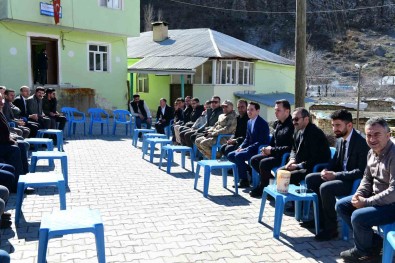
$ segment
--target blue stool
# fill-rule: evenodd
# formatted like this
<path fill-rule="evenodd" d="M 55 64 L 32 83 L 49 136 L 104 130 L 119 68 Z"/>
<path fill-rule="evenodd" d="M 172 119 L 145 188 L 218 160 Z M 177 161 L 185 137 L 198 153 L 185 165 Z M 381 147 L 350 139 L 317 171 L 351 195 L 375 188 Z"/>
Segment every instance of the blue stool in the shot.
<path fill-rule="evenodd" d="M 39 232 L 38 263 L 45 263 L 48 244 L 49 239 L 69 234 L 73 234 L 90 232 L 95 235 L 98 263 L 105 263 L 105 252 L 104 229 L 100 214 L 98 210 L 91 210 L 87 208 L 77 208 L 77 209 L 58 211 L 48 215 L 43 215 Z"/>
<path fill-rule="evenodd" d="M 273 232 L 273 236 L 278 239 L 280 234 L 280 230 L 281 226 L 285 203 L 289 201 L 295 201 L 295 214 L 299 209 L 301 201 L 313 201 L 314 208 L 315 230 L 317 235 L 319 232 L 319 226 L 318 203 L 318 196 L 314 193 L 307 193 L 304 196 L 300 194 L 295 192 L 299 187 L 295 185 L 290 184 L 289 187 L 288 194 L 283 194 L 278 192 L 270 187 L 265 187 L 263 192 L 260 210 L 258 218 L 258 222 L 262 222 L 262 217 L 264 210 L 266 202 L 266 198 L 268 194 L 275 198 L 275 214 Z"/>
<path fill-rule="evenodd" d="M 35 146 L 35 150 L 37 151 L 38 149 L 38 145 L 46 145 L 47 151 L 53 151 L 53 140 L 48 138 L 28 138 L 24 139 L 24 141 L 30 144 Z"/>
<path fill-rule="evenodd" d="M 164 134 L 154 133 L 145 133 L 142 135 L 143 139 L 142 146 L 142 150 L 144 153 L 145 154 L 147 153 L 148 147 L 147 139 L 150 138 L 166 138 L 168 137 Z"/>
<path fill-rule="evenodd" d="M 140 133 L 144 134 L 147 133 L 152 133 L 156 131 L 153 129 L 134 129 L 133 134 L 132 145 L 135 147 L 137 147 L 138 135 Z"/>
<path fill-rule="evenodd" d="M 33 188 L 49 186 L 56 186 L 58 187 L 60 203 L 60 209 L 65 211 L 66 207 L 66 194 L 65 183 L 63 175 L 55 173 L 44 172 L 42 173 L 29 173 L 25 175 L 20 175 L 17 188 L 16 210 L 15 219 L 15 225 L 19 224 L 21 209 L 24 197 L 24 190 L 28 187 L 33 187 Z"/>
<path fill-rule="evenodd" d="M 201 165 L 204 169 L 204 177 L 203 196 L 206 197 L 208 196 L 209 183 L 210 179 L 211 171 L 215 169 L 222 169 L 223 188 L 227 188 L 227 172 L 230 168 L 231 169 L 233 170 L 235 191 L 235 195 L 238 195 L 238 175 L 237 168 L 236 164 L 229 161 L 211 160 L 202 160 L 197 163 L 197 164 L 194 183 L 194 189 L 197 189 L 197 186 L 200 169 Z"/>
<path fill-rule="evenodd" d="M 155 146 L 158 142 L 161 146 L 161 147 L 167 144 L 171 144 L 173 142 L 169 139 L 165 138 L 149 138 L 146 140 L 150 147 L 150 160 L 151 164 L 153 162 L 155 147 Z M 142 157 L 144 160 L 144 157 L 146 153 L 143 150 L 143 154 Z"/>
<path fill-rule="evenodd" d="M 392 262 L 393 260 L 393 256 L 395 248 L 395 231 L 390 231 L 384 240 L 383 253 L 382 261 L 383 263 Z"/>
<path fill-rule="evenodd" d="M 66 186 L 68 186 L 68 170 L 67 157 L 66 153 L 62 152 L 54 151 L 36 151 L 38 152 L 33 152 L 31 158 L 30 173 L 34 173 L 36 170 L 37 161 L 41 159 L 47 159 L 51 165 L 55 159 L 59 159 L 61 160 L 62 172 L 63 175 L 65 180 Z"/>
<path fill-rule="evenodd" d="M 171 168 L 173 161 L 173 153 L 176 152 L 181 152 L 181 165 L 184 170 L 185 168 L 185 158 L 186 152 L 189 152 L 191 160 L 192 173 L 193 171 L 194 173 L 194 165 L 193 150 L 191 147 L 185 146 L 167 145 L 162 147 L 161 152 L 160 162 L 159 165 L 159 169 L 161 169 L 162 165 L 162 161 L 167 151 L 167 173 L 169 173 L 170 175 Z"/>
<path fill-rule="evenodd" d="M 42 138 L 44 134 L 49 134 L 56 135 L 57 137 L 57 145 L 58 151 L 63 151 L 63 132 L 62 130 L 52 129 L 39 129 L 37 133 L 37 137 Z"/>

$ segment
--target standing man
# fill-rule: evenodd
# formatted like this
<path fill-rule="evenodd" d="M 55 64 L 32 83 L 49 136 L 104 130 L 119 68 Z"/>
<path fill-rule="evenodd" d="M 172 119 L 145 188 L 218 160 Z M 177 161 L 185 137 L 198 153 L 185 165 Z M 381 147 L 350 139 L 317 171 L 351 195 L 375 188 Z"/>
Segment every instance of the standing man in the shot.
<path fill-rule="evenodd" d="M 365 125 L 366 141 L 370 149 L 367 158 L 367 165 L 360 186 L 354 195 L 343 198 L 336 203 L 336 210 L 339 215 L 348 225 L 353 230 L 354 242 L 354 247 L 348 250 L 341 252 L 340 255 L 344 261 L 355 262 L 377 262 L 379 259 L 379 254 L 382 247 L 382 240 L 380 236 L 374 233 L 372 227 L 382 225 L 393 223 L 395 219 L 395 145 L 390 138 L 390 130 L 386 121 L 382 118 L 370 118 Z"/>
<path fill-rule="evenodd" d="M 248 103 L 245 99 L 241 99 L 237 101 L 238 116 L 236 117 L 237 121 L 236 130 L 234 135 L 229 139 L 226 142 L 226 143 L 221 146 L 221 150 L 222 155 L 227 156 L 231 152 L 235 150 L 241 145 L 244 140 L 246 136 L 247 128 L 247 123 L 249 119 L 248 115 L 247 114 L 247 109 Z"/>
<path fill-rule="evenodd" d="M 199 150 L 207 159 L 211 159 L 212 151 L 212 145 L 216 144 L 218 135 L 223 134 L 233 134 L 235 131 L 237 123 L 236 114 L 233 109 L 233 103 L 229 100 L 225 100 L 221 106 L 223 110 L 223 114 L 218 117 L 218 121 L 210 128 L 207 131 L 204 136 L 196 138 L 196 145 Z M 220 153 L 217 151 L 217 158 L 220 158 Z M 227 140 L 224 138 L 222 137 L 223 143 Z"/>
<path fill-rule="evenodd" d="M 48 60 L 47 53 L 46 49 L 43 49 L 38 56 L 38 61 L 39 77 L 40 75 L 39 82 L 42 86 L 43 85 L 47 84 L 47 78 Z"/>
<path fill-rule="evenodd" d="M 173 107 L 167 105 L 167 100 L 163 98 L 160 99 L 160 104 L 158 107 L 157 113 L 156 117 L 157 121 L 155 125 L 156 130 L 158 133 L 165 134 L 164 128 L 169 125 L 170 125 L 170 121 L 172 120 L 174 115 L 174 111 Z"/>
<path fill-rule="evenodd" d="M 256 155 L 251 158 L 251 167 L 260 173 L 260 184 L 249 193 L 251 197 L 261 198 L 264 187 L 268 186 L 270 178 L 272 178 L 271 170 L 275 167 L 281 166 L 282 157 L 284 153 L 290 152 L 292 148 L 294 129 L 290 112 L 291 108 L 290 103 L 286 100 L 279 100 L 275 102 L 275 115 L 277 119 L 273 125 L 274 132 L 269 145 L 261 149 L 261 153 Z"/>
<path fill-rule="evenodd" d="M 312 172 L 315 165 L 319 163 L 325 163 L 329 162 L 331 155 L 329 143 L 323 131 L 314 124 L 310 122 L 310 114 L 306 109 L 301 107 L 302 108 L 296 108 L 292 115 L 292 120 L 296 130 L 294 137 L 292 149 L 289 162 L 283 167 L 279 168 L 287 170 L 291 172 L 290 184 L 298 184 L 303 180 L 307 174 Z"/>
<path fill-rule="evenodd" d="M 140 95 L 138 94 L 134 94 L 133 96 L 133 100 L 130 104 L 130 111 L 135 118 L 136 126 L 139 129 L 141 129 L 141 124 L 146 122 L 147 126 L 147 130 L 151 128 L 152 118 L 151 113 L 145 101 L 144 100 L 140 100 Z M 138 137 L 141 138 L 141 133 L 139 133 Z"/>
<path fill-rule="evenodd" d="M 318 196 L 320 202 L 319 211 L 323 229 L 315 238 L 318 241 L 326 241 L 338 237 L 337 224 L 337 215 L 335 210 L 336 196 L 346 196 L 350 194 L 355 180 L 361 178 L 365 169 L 369 148 L 364 138 L 357 132 L 353 129 L 352 118 L 352 114 L 345 110 L 338 110 L 331 114 L 333 132 L 337 138 L 336 147 L 336 152 L 334 157 L 330 162 L 328 168 L 323 170 L 319 173 L 314 173 L 306 175 L 306 184 L 308 189 L 312 189 Z"/>
<path fill-rule="evenodd" d="M 45 97 L 43 99 L 43 111 L 45 115 L 49 116 L 51 123 L 50 128 L 51 126 L 51 129 L 58 129 L 63 131 L 67 120 L 65 116 L 60 115 L 60 114 L 57 110 L 57 102 L 56 93 L 55 89 L 51 88 L 47 88 Z M 57 128 L 57 123 L 59 123 L 59 127 Z"/>
<path fill-rule="evenodd" d="M 269 138 L 270 132 L 269 127 L 267 123 L 263 118 L 259 116 L 260 109 L 260 105 L 255 102 L 250 102 L 247 109 L 247 114 L 250 119 L 247 124 L 247 133 L 245 139 L 238 149 L 228 154 L 228 159 L 237 165 L 239 178 L 239 188 L 246 188 L 250 186 L 250 183 L 248 179 L 247 172 L 248 167 L 246 163 L 251 157 L 257 153 L 260 145 L 269 143 Z"/>
<path fill-rule="evenodd" d="M 30 120 L 39 124 L 40 129 L 49 129 L 51 122 L 48 116 L 45 115 L 43 111 L 42 102 L 45 93 L 45 89 L 44 88 L 40 86 L 36 88 L 35 93 L 34 95 L 29 97 L 26 102 L 27 106 L 27 112 Z"/>

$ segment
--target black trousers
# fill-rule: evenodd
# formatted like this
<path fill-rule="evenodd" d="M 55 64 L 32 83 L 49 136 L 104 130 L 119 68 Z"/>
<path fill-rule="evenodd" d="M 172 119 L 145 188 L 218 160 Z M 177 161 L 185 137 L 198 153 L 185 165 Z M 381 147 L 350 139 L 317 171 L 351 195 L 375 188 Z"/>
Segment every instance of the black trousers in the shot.
<path fill-rule="evenodd" d="M 220 151 L 222 154 L 223 155 L 227 157 L 228 154 L 233 151 L 237 150 L 237 149 L 239 146 L 240 145 L 236 143 L 235 145 L 231 145 L 225 144 L 221 146 Z"/>
<path fill-rule="evenodd" d="M 271 173 L 271 170 L 275 167 L 276 167 L 280 166 L 281 162 L 281 158 L 277 158 L 272 156 L 264 156 L 261 154 L 257 154 L 251 158 L 251 167 L 257 171 L 260 175 L 260 184 L 258 187 L 263 190 L 263 188 L 269 185 L 269 180 L 273 177 Z"/>
<path fill-rule="evenodd" d="M 351 194 L 352 186 L 354 181 L 343 181 L 339 180 L 325 181 L 321 179 L 321 173 L 311 173 L 306 176 L 306 184 L 307 188 L 312 190 L 318 195 L 319 201 L 319 216 L 322 226 L 324 230 L 332 231 L 337 229 L 337 214 L 335 210 L 336 196 L 346 196 Z"/>

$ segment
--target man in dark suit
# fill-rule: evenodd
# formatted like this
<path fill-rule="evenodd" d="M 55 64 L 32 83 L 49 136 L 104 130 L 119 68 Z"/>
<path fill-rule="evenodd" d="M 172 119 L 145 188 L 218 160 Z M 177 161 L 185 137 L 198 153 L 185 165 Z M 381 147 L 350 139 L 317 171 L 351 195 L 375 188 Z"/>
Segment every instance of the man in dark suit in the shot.
<path fill-rule="evenodd" d="M 317 193 L 321 200 L 320 204 L 320 214 L 319 218 L 323 220 L 323 230 L 314 238 L 319 241 L 325 241 L 338 237 L 337 226 L 337 215 L 335 210 L 336 196 L 343 196 L 350 195 L 353 183 L 355 179 L 361 178 L 365 169 L 367 161 L 367 156 L 369 149 L 365 139 L 357 132 L 353 129 L 352 118 L 352 114 L 345 110 L 338 110 L 331 114 L 332 124 L 333 131 L 338 139 L 336 143 L 336 152 L 334 157 L 329 164 L 328 168 L 323 170 L 319 173 L 312 173 L 306 176 L 306 181 L 307 187 Z"/>
<path fill-rule="evenodd" d="M 263 118 L 259 116 L 260 106 L 257 102 L 250 102 L 247 109 L 247 114 L 250 119 L 247 124 L 247 132 L 246 137 L 244 141 L 238 149 L 228 154 L 228 159 L 237 165 L 239 178 L 239 188 L 246 188 L 250 186 L 250 184 L 247 175 L 247 171 L 248 167 L 246 163 L 251 157 L 257 153 L 260 145 L 269 143 L 269 138 L 270 132 L 269 127 L 267 123 Z"/>
<path fill-rule="evenodd" d="M 260 173 L 260 184 L 249 193 L 251 197 L 260 198 L 265 187 L 268 186 L 270 178 L 272 178 L 271 170 L 275 167 L 279 167 L 281 164 L 283 154 L 291 151 L 293 140 L 294 128 L 291 116 L 291 108 L 290 103 L 286 100 L 279 100 L 275 102 L 275 114 L 277 119 L 273 125 L 274 132 L 269 145 L 261 149 L 261 153 L 256 155 L 251 158 L 251 167 Z"/>
<path fill-rule="evenodd" d="M 45 93 L 45 89 L 44 88 L 40 86 L 36 88 L 35 93 L 34 95 L 29 97 L 26 102 L 27 110 L 27 112 L 29 116 L 29 120 L 38 123 L 40 128 L 43 129 L 49 129 L 50 127 L 51 122 L 48 116 L 45 115 L 43 111 L 42 102 Z"/>
<path fill-rule="evenodd" d="M 18 130 L 23 134 L 19 134 L 19 136 L 23 136 L 21 137 L 26 138 L 28 137 L 30 133 L 30 129 L 26 126 L 25 122 L 21 119 L 16 118 L 14 114 L 14 110 L 19 112 L 20 111 L 13 103 L 15 96 L 15 91 L 13 90 L 7 89 L 4 93 L 5 102 L 4 103 L 3 109 L 3 113 L 6 118 L 8 122 L 11 122 L 15 124 L 15 127 L 10 129 L 12 130 L 13 129 L 18 131 Z"/>
<path fill-rule="evenodd" d="M 23 85 L 20 89 L 20 95 L 16 97 L 15 98 L 13 104 L 20 110 L 19 114 L 20 115 L 15 117 L 23 118 L 27 127 L 30 129 L 30 137 L 36 137 L 37 132 L 39 128 L 39 124 L 36 122 L 28 121 L 29 116 L 27 110 L 27 104 L 26 100 L 28 99 L 30 95 L 30 91 L 29 87 Z"/>
<path fill-rule="evenodd" d="M 174 109 L 166 104 L 167 102 L 167 100 L 163 98 L 161 98 L 160 101 L 160 105 L 158 108 L 156 117 L 157 121 L 155 124 L 156 131 L 159 133 L 164 134 L 165 134 L 164 128 L 170 124 L 171 119 L 173 119 L 174 113 Z"/>
<path fill-rule="evenodd" d="M 294 139 L 289 162 L 284 166 L 278 169 L 287 170 L 291 172 L 290 184 L 298 184 L 303 180 L 307 174 L 312 172 L 315 165 L 319 163 L 325 163 L 329 162 L 331 155 L 329 143 L 323 131 L 314 124 L 310 122 L 310 113 L 304 108 L 296 108 L 292 115 L 292 120 L 296 131 L 294 135 Z"/>

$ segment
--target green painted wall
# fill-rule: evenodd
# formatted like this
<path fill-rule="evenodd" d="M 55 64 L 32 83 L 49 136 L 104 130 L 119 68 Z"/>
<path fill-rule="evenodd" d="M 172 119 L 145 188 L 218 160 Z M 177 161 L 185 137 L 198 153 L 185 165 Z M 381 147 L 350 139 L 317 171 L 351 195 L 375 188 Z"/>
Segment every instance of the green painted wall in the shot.
<path fill-rule="evenodd" d="M 53 38 L 58 38 L 59 64 L 59 83 L 70 83 L 75 86 L 87 88 L 92 88 L 96 90 L 96 105 L 107 109 L 122 108 L 126 108 L 127 102 L 127 88 L 126 80 L 127 70 L 126 37 L 112 36 L 81 32 L 74 31 L 65 33 L 63 42 L 64 48 L 62 47 L 61 34 L 61 29 L 57 28 L 31 25 L 8 22 L 3 21 L 0 25 L 0 67 L 0 83 L 12 89 L 18 89 L 22 85 L 32 86 L 31 80 L 28 48 L 29 34 Z M 110 44 L 110 54 L 111 60 L 109 72 L 93 72 L 88 70 L 88 53 L 87 42 L 97 42 Z"/>
<path fill-rule="evenodd" d="M 58 26 L 66 27 L 75 30 L 90 30 L 126 36 L 136 36 L 139 34 L 140 22 L 140 1 L 134 0 L 126 0 L 122 1 L 124 5 L 121 10 L 108 8 L 99 6 L 99 0 L 68 0 L 66 1 L 61 1 L 62 11 L 62 17 Z M 48 16 L 40 15 L 40 2 L 49 2 L 51 1 L 33 0 L 23 1 L 22 5 L 20 1 L 10 0 L 0 0 L 0 19 L 12 19 L 16 21 L 27 22 L 31 22 L 50 25 L 54 26 L 54 18 Z"/>
<path fill-rule="evenodd" d="M 257 93 L 287 92 L 294 93 L 295 70 L 295 66 L 290 66 L 271 63 L 267 62 L 260 61 L 255 64 L 255 87 Z"/>

